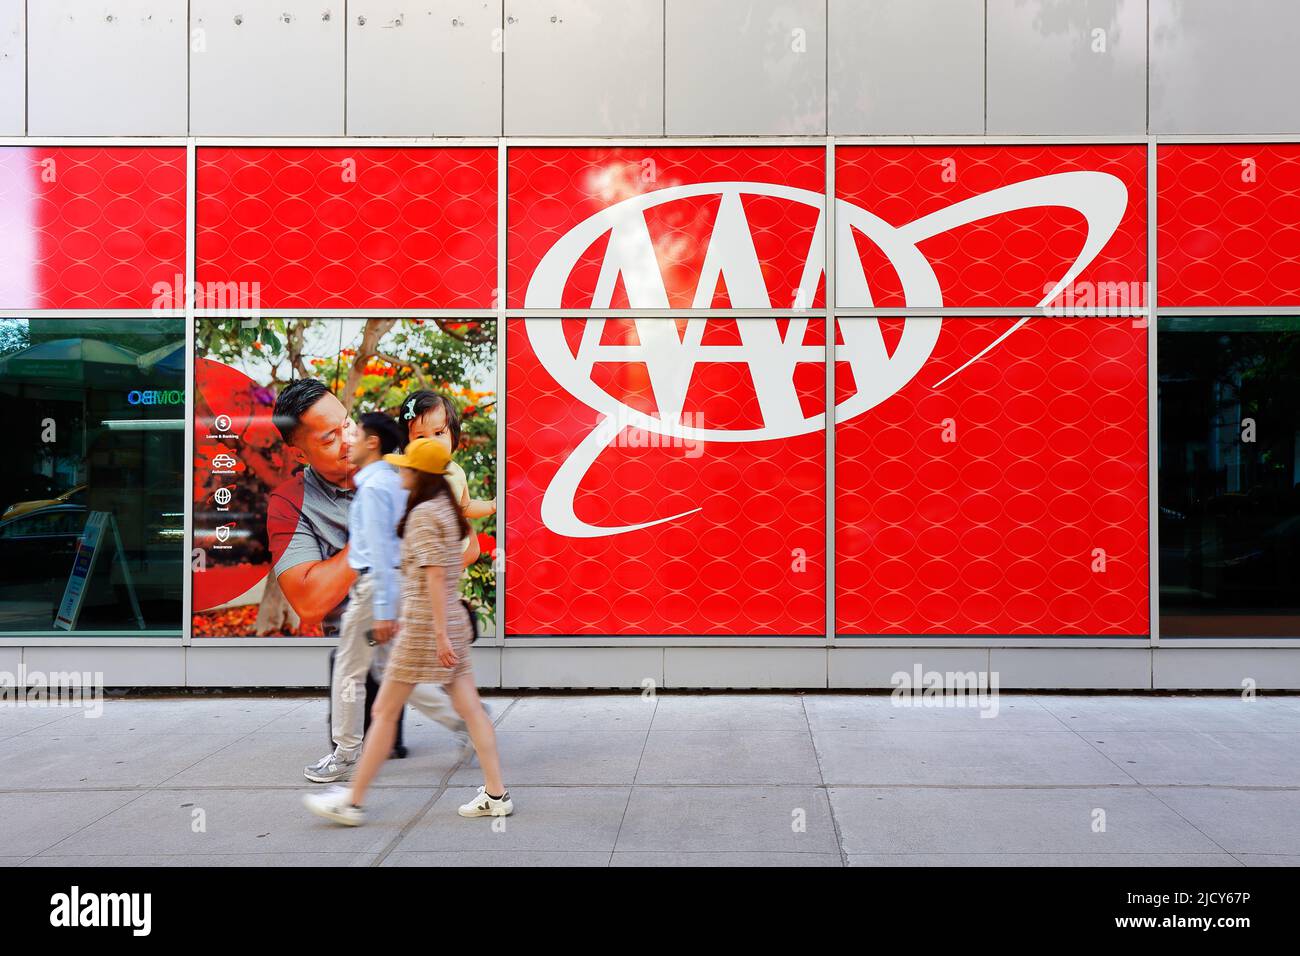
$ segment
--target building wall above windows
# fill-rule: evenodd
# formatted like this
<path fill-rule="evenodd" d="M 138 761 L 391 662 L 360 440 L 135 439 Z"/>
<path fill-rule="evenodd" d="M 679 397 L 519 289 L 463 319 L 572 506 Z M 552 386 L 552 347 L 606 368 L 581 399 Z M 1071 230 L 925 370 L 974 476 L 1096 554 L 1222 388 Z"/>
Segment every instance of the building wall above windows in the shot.
<path fill-rule="evenodd" d="M 90 6 L 79 0 L 0 0 L 0 135 L 462 136 L 747 135 L 1006 135 L 1277 134 L 1300 129 L 1300 64 L 1286 45 L 1300 30 L 1300 7 L 1290 0 L 817 0 L 624 0 L 618 3 L 429 0 L 411 7 L 382 0 L 288 0 L 274 7 L 234 0 L 112 0 Z"/>
<path fill-rule="evenodd" d="M 26 60 L 25 0 L 0 0 L 0 136 L 21 135 L 25 132 Z"/>
<path fill-rule="evenodd" d="M 27 132 L 32 135 L 82 136 L 145 135 L 184 135 L 187 128 L 186 60 L 187 4 L 182 0 L 112 0 L 105 4 L 33 2 L 27 3 Z"/>

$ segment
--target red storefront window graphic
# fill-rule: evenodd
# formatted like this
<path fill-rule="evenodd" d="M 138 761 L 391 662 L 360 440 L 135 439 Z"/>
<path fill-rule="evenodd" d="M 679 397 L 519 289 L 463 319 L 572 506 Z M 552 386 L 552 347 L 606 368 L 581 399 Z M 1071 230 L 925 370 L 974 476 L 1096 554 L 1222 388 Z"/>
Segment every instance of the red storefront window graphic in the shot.
<path fill-rule="evenodd" d="M 182 286 L 185 267 L 185 151 L 178 148 L 0 147 L 0 308 L 36 309 L 181 307 L 173 291 Z"/>
<path fill-rule="evenodd" d="M 1300 306 L 1300 144 L 1160 145 L 1157 150 L 1158 291 L 1161 305 L 1186 307 L 1245 306 Z"/>
<path fill-rule="evenodd" d="M 1147 224 L 1145 146 L 1087 146 L 946 147 L 842 147 L 837 149 L 836 190 L 839 199 L 837 297 L 839 306 L 1030 308 L 1044 303 L 1063 309 L 1134 308 L 1145 305 Z M 1069 284 L 1046 302 L 1048 292 L 1066 275 Z"/>
<path fill-rule="evenodd" d="M 822 210 L 824 206 L 824 150 L 813 147 L 767 149 L 623 148 L 586 149 L 517 148 L 508 153 L 508 278 L 510 307 L 577 308 L 815 308 L 824 305 Z"/>
<path fill-rule="evenodd" d="M 879 339 L 895 350 L 909 334 L 933 340 L 933 349 L 918 374 L 887 400 L 837 426 L 836 438 L 836 631 L 846 634 L 1147 634 L 1148 580 L 1146 327 L 1140 319 L 1036 318 L 1018 328 L 985 357 L 963 369 L 963 365 L 1015 325 L 1015 319 L 841 319 L 842 338 Z M 849 361 L 837 362 L 837 401 L 842 409 L 861 386 Z"/>
<path fill-rule="evenodd" d="M 825 568 L 824 327 L 822 319 L 513 319 L 508 326 L 507 535 L 506 627 L 512 634 L 819 634 L 825 629 Z M 786 344 L 787 375 L 760 380 L 740 357 L 746 348 L 781 351 Z M 782 406 L 781 436 L 773 440 L 725 440 L 767 429 L 777 403 Z M 574 400 L 575 374 L 584 367 L 591 373 L 584 401 Z M 696 365 L 676 358 L 684 352 L 705 353 Z M 557 381 L 539 359 L 539 351 L 562 380 Z"/>
<path fill-rule="evenodd" d="M 490 148 L 339 148 L 204 148 L 198 151 L 196 269 L 201 307 L 223 308 L 218 299 L 232 282 L 246 299 L 254 288 L 261 308 L 491 308 L 495 306 L 497 230 L 497 151 Z"/>
<path fill-rule="evenodd" d="M 219 307 L 228 288 L 255 290 L 259 308 L 491 308 L 497 283 L 497 201 L 508 203 L 508 305 L 552 309 L 676 308 L 677 318 L 513 319 L 508 324 L 507 632 L 515 634 L 822 634 L 825 614 L 825 320 L 799 311 L 827 306 L 824 148 L 778 147 L 510 148 L 507 197 L 496 195 L 496 148 L 201 148 L 198 153 L 196 267 L 200 307 Z M 1000 317 L 840 318 L 834 379 L 837 629 L 842 634 L 1145 634 L 1147 627 L 1147 328 L 1121 312 L 1146 305 L 1147 147 L 1116 145 L 837 147 L 835 288 L 839 307 L 989 307 Z M 185 256 L 184 149 L 86 146 L 0 149 L 0 309 L 178 307 Z M 1157 151 L 1160 302 L 1172 306 L 1300 306 L 1300 147 L 1293 144 L 1161 145 Z M 772 309 L 772 317 L 704 317 L 701 309 Z M 1040 303 L 1059 313 L 1025 318 Z"/>
<path fill-rule="evenodd" d="M 820 318 L 699 318 L 666 319 L 514 320 L 508 330 L 507 632 L 513 634 L 818 634 L 824 631 L 824 323 Z M 837 628 L 846 633 L 1145 634 L 1147 613 L 1146 330 L 1142 319 L 846 319 L 837 331 Z M 606 151 L 525 150 L 511 161 L 511 302 L 532 307 L 783 306 L 782 288 L 815 304 L 822 294 L 821 205 L 806 189 L 814 161 L 797 150 L 638 151 L 656 175 L 638 180 L 629 156 Z M 838 278 L 853 274 L 845 256 L 860 256 L 857 305 L 1121 306 L 1081 300 L 1098 284 L 1125 285 L 1129 308 L 1142 305 L 1145 270 L 1145 153 L 1140 147 L 1061 147 L 1048 149 L 846 150 L 842 161 L 860 173 L 841 192 Z M 957 179 L 946 192 L 920 180 L 955 159 Z M 878 201 L 890 216 L 857 203 Z"/>

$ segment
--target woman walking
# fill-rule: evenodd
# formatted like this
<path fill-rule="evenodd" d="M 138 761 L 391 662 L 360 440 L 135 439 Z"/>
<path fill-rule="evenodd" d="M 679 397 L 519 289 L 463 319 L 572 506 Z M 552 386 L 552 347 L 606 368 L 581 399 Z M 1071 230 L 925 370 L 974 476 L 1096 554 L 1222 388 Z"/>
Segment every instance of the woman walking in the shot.
<path fill-rule="evenodd" d="M 364 822 L 363 802 L 368 788 L 393 748 L 397 718 L 416 684 L 429 682 L 443 684 L 457 713 L 464 721 L 486 779 L 475 798 L 458 809 L 461 816 L 508 816 L 514 808 L 501 776 L 494 728 L 481 703 L 470 663 L 472 626 L 457 590 L 462 564 L 462 541 L 469 529 L 445 475 L 451 455 L 446 443 L 422 437 L 409 443 L 404 454 L 386 454 L 384 459 L 401 469 L 402 481 L 409 494 L 405 513 L 399 523 L 403 580 L 399 631 L 372 714 L 372 720 L 350 787 L 335 787 L 322 793 L 305 795 L 304 802 L 312 812 L 344 825 L 357 826 Z"/>

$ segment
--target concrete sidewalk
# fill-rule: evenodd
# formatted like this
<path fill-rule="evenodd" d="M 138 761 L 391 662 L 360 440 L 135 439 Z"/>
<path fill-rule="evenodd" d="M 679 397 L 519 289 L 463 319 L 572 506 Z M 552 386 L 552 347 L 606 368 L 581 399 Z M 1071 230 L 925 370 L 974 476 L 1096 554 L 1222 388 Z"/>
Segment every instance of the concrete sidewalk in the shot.
<path fill-rule="evenodd" d="M 1000 695 L 998 716 L 984 719 L 976 708 L 899 707 L 886 695 L 700 695 L 663 692 L 649 700 L 637 693 L 490 698 L 516 812 L 498 833 L 488 820 L 461 820 L 455 810 L 482 783 L 471 757 L 459 752 L 448 732 L 408 710 L 408 759 L 388 763 L 370 800 L 371 822 L 358 830 L 331 826 L 303 810 L 301 767 L 326 753 L 326 703 L 320 696 L 150 697 L 107 701 L 98 720 L 72 709 L 0 708 L 0 864 L 9 865 L 934 865 L 1300 865 L 1300 698 Z"/>

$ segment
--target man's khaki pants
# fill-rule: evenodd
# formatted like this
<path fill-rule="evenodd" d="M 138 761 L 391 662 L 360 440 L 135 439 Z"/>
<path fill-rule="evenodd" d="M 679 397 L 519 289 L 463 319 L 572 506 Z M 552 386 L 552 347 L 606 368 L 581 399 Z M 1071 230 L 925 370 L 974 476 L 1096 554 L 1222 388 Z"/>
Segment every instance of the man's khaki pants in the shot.
<path fill-rule="evenodd" d="M 385 660 L 392 641 L 377 648 L 368 644 L 366 634 L 373 626 L 373 575 L 363 574 L 357 577 L 349 592 L 349 602 L 342 619 L 339 644 L 335 654 L 332 692 L 332 736 L 337 749 L 343 754 L 355 756 L 362 745 L 366 691 L 366 677 L 378 650 Z M 453 730 L 463 730 L 463 723 L 453 710 L 447 697 L 435 684 L 421 684 L 415 686 L 409 698 L 410 704 L 428 717 Z"/>

